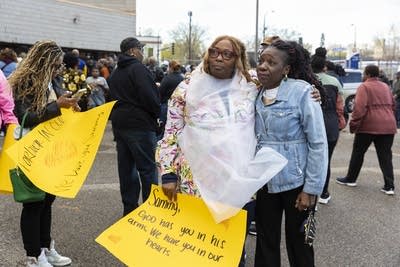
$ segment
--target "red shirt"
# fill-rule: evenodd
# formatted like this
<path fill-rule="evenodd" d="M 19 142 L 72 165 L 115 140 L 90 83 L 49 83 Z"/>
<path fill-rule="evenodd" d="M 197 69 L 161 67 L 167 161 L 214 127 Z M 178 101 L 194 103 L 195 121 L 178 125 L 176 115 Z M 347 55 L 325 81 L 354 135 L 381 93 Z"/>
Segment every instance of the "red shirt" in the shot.
<path fill-rule="evenodd" d="M 390 89 L 387 84 L 383 83 L 379 79 L 374 77 L 375 78 L 369 78 L 358 87 L 356 95 L 354 107 L 350 124 L 350 133 L 385 134 L 395 134 L 397 131 L 396 120 L 395 115 L 396 105 Z"/>

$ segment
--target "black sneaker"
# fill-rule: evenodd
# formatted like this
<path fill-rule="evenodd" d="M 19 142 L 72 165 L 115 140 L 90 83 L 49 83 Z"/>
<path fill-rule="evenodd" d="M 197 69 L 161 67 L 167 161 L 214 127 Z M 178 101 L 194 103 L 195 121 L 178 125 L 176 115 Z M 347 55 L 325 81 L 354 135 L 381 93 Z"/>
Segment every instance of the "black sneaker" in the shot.
<path fill-rule="evenodd" d="M 330 192 L 325 192 L 327 193 L 322 193 L 318 200 L 319 203 L 324 204 L 328 204 L 328 203 L 331 198 L 330 194 L 328 193 Z"/>
<path fill-rule="evenodd" d="M 357 185 L 355 181 L 351 181 L 346 177 L 337 177 L 336 180 L 337 183 L 342 185 L 346 185 L 352 187 L 358 186 Z"/>
<path fill-rule="evenodd" d="M 256 226 L 255 221 L 252 221 L 249 227 L 248 234 L 255 236 L 257 236 Z"/>
<path fill-rule="evenodd" d="M 394 195 L 394 188 L 392 187 L 386 187 L 386 186 L 382 188 L 381 191 L 382 192 L 386 194 L 387 195 Z"/>

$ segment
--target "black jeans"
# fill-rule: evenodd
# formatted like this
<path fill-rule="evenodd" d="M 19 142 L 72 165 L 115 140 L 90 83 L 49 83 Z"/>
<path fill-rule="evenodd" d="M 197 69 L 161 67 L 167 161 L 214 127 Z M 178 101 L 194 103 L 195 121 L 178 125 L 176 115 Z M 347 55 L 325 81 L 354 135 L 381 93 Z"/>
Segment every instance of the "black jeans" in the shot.
<path fill-rule="evenodd" d="M 243 249 L 240 261 L 238 266 L 241 267 L 245 267 L 245 260 L 246 250 L 245 252 L 246 241 L 250 225 L 251 222 L 254 221 L 255 217 L 255 206 L 256 200 L 251 200 L 242 208 L 247 211 L 246 229 L 245 236 L 245 240 Z"/>
<path fill-rule="evenodd" d="M 120 185 L 120 189 L 123 205 L 123 216 L 129 213 L 133 210 L 138 207 L 138 205 L 140 190 L 142 190 L 142 198 L 144 202 L 149 196 L 152 184 L 158 184 L 157 173 L 155 161 L 156 133 L 152 131 L 140 131 L 129 129 L 113 129 L 117 149 L 118 169 Z"/>
<path fill-rule="evenodd" d="M 375 147 L 380 167 L 383 174 L 384 182 L 386 187 L 394 188 L 394 177 L 392 161 L 392 151 L 391 149 L 393 144 L 394 136 L 393 134 L 385 135 L 379 135 L 363 133 L 360 133 L 355 135 L 351 157 L 347 175 L 346 177 L 351 181 L 355 182 L 357 179 L 361 169 L 363 162 L 365 153 L 368 149 L 371 143 L 373 142 Z"/>
<path fill-rule="evenodd" d="M 304 221 L 308 215 L 306 211 L 299 211 L 295 206 L 295 202 L 299 193 L 302 191 L 302 187 L 279 193 L 268 193 L 267 186 L 264 186 L 264 188 L 258 191 L 256 199 L 256 215 L 257 237 L 255 259 L 255 267 L 281 267 L 281 261 L 280 254 L 281 232 L 282 219 L 283 211 L 285 214 L 285 224 L 286 246 L 290 266 L 301 267 L 309 267 L 314 266 L 314 251 L 312 246 L 304 244 L 304 234 L 301 230 Z"/>
<path fill-rule="evenodd" d="M 331 173 L 331 160 L 333 152 L 337 143 L 337 140 L 333 141 L 328 141 L 328 163 L 327 174 L 325 184 L 323 190 L 323 194 L 326 193 L 328 193 L 328 190 Z"/>
<path fill-rule="evenodd" d="M 20 225 L 24 247 L 26 251 L 27 256 L 35 257 L 39 256 L 41 252 L 41 248 L 49 248 L 51 241 L 51 216 L 52 218 L 51 206 L 55 199 L 55 195 L 46 194 L 45 199 L 42 201 L 30 203 L 24 203 L 22 211 Z"/>

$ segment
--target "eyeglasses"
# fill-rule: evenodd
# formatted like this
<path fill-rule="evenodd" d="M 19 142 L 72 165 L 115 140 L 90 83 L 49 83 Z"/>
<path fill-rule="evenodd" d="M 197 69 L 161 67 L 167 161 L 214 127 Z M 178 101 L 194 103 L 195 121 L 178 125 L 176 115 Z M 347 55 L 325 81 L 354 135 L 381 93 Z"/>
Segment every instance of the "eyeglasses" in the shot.
<path fill-rule="evenodd" d="M 215 48 L 209 48 L 208 51 L 209 56 L 212 58 L 216 58 L 220 55 L 221 55 L 223 59 L 228 60 L 232 59 L 233 57 L 237 56 L 235 52 L 231 51 L 226 49 L 221 51 L 219 49 Z"/>

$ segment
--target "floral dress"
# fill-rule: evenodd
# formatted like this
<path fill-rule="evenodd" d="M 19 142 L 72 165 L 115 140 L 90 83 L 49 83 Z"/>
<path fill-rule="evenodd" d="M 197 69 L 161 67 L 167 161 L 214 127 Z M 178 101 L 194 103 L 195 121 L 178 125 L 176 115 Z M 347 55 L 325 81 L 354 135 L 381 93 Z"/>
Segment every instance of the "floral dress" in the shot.
<path fill-rule="evenodd" d="M 178 138 L 182 131 L 186 123 L 185 118 L 186 94 L 186 90 L 188 86 L 185 82 L 181 82 L 172 95 L 168 104 L 168 114 L 169 116 L 166 124 L 164 137 L 159 142 L 156 156 L 161 168 L 161 175 L 170 173 L 174 173 L 178 176 L 179 192 L 191 195 L 200 196 L 199 191 L 193 181 L 193 177 L 188 163 L 185 159 L 182 151 L 178 144 Z"/>

